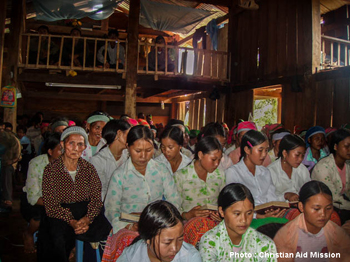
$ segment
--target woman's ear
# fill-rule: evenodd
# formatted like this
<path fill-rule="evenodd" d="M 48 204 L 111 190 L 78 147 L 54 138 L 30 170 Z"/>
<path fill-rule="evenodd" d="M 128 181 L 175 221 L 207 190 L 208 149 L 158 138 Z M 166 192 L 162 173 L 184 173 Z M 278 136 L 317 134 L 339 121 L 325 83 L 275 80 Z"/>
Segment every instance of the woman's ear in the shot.
<path fill-rule="evenodd" d="M 336 144 L 334 144 L 334 150 L 337 151 L 338 145 Z"/>
<path fill-rule="evenodd" d="M 249 147 L 248 149 L 248 146 L 245 146 L 244 149 L 245 152 L 248 156 L 251 152 Z"/>
<path fill-rule="evenodd" d="M 60 141 L 61 148 L 64 149 L 64 141 Z"/>
<path fill-rule="evenodd" d="M 48 149 L 47 153 L 48 153 L 49 156 L 52 156 L 52 149 Z"/>
<path fill-rule="evenodd" d="M 298 204 L 298 208 L 301 213 L 304 213 L 304 208 L 302 202 L 299 201 Z"/>
<path fill-rule="evenodd" d="M 283 150 L 282 153 L 283 158 L 285 159 L 287 155 L 287 151 L 285 150 Z"/>
<path fill-rule="evenodd" d="M 219 206 L 218 210 L 219 214 L 223 219 L 224 217 L 224 212 L 221 206 Z"/>
<path fill-rule="evenodd" d="M 90 123 L 86 123 L 86 132 L 89 132 L 90 127 Z"/>
<path fill-rule="evenodd" d="M 199 151 L 198 154 L 198 158 L 201 160 L 202 159 L 204 155 L 202 151 Z"/>

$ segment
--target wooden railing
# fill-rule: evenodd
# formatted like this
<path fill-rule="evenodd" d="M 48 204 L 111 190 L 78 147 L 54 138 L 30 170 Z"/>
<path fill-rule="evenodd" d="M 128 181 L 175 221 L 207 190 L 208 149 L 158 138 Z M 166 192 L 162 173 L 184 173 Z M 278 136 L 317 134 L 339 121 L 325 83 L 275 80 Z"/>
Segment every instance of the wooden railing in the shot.
<path fill-rule="evenodd" d="M 321 69 L 332 69 L 330 68 L 349 66 L 349 57 L 350 45 L 350 41 L 345 40 L 333 37 L 326 36 L 322 36 L 321 39 L 322 39 L 321 54 Z"/>
<path fill-rule="evenodd" d="M 127 44 L 125 40 L 115 40 L 86 37 L 59 36 L 54 35 L 22 34 L 21 47 L 18 66 L 22 68 L 35 69 L 53 69 L 91 71 L 126 73 L 127 67 Z M 138 61 L 138 74 L 176 76 L 183 75 L 225 81 L 229 81 L 228 74 L 229 54 L 225 52 L 188 48 L 163 44 L 153 44 L 140 41 L 138 48 L 139 52 Z M 115 68 L 111 68 L 108 63 L 107 52 L 103 52 L 99 51 L 102 46 L 107 51 L 109 43 L 115 42 L 117 46 L 116 59 L 117 63 Z"/>

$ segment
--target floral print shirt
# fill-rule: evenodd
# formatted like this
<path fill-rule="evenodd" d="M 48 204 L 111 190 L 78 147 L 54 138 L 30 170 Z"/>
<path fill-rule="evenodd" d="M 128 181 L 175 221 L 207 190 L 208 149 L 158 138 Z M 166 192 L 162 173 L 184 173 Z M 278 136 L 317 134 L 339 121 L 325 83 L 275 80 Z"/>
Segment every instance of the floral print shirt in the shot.
<path fill-rule="evenodd" d="M 40 197 L 42 197 L 42 183 L 43 175 L 45 167 L 49 164 L 49 160 L 47 154 L 44 154 L 37 157 L 36 157 L 29 162 L 29 164 L 26 183 L 25 187 L 23 189 L 24 192 L 27 192 L 27 195 L 28 203 L 34 206 L 37 202 Z"/>
<path fill-rule="evenodd" d="M 200 241 L 199 250 L 203 261 L 209 262 L 226 261 L 224 262 L 252 261 L 277 262 L 277 258 L 269 257 L 268 254 L 276 254 L 277 252 L 276 247 L 273 240 L 252 228 L 250 226 L 242 237 L 241 243 L 237 246 L 232 243 L 226 228 L 225 222 L 224 220 L 214 228 L 204 234 Z"/>
<path fill-rule="evenodd" d="M 170 163 L 162 153 L 161 155 L 156 158 L 155 161 L 162 163 L 166 166 L 171 173 L 173 173 L 172 168 Z M 192 159 L 191 159 L 185 155 L 180 152 L 180 154 L 182 158 L 181 162 L 177 170 L 177 171 L 181 169 L 186 167 L 188 164 L 192 162 Z"/>
<path fill-rule="evenodd" d="M 140 213 L 150 203 L 164 198 L 179 208 L 181 201 L 175 185 L 173 177 L 166 167 L 162 164 L 157 162 L 152 159 L 148 162 L 145 175 L 143 175 L 136 170 L 130 158 L 117 169 L 113 175 L 108 188 L 105 203 L 105 215 L 112 225 L 113 227 L 113 233 L 117 233 L 121 229 L 129 223 L 120 221 L 120 213 Z"/>
<path fill-rule="evenodd" d="M 221 190 L 225 185 L 225 173 L 221 170 L 217 168 L 214 172 L 207 174 L 206 182 L 199 178 L 195 170 L 194 165 L 194 161 L 191 164 L 184 168 L 174 173 L 174 178 L 176 185 L 178 191 L 181 197 L 182 204 L 181 205 L 181 211 L 186 212 L 190 211 L 194 207 L 199 205 L 200 206 L 207 204 L 217 205 L 218 196 Z"/>

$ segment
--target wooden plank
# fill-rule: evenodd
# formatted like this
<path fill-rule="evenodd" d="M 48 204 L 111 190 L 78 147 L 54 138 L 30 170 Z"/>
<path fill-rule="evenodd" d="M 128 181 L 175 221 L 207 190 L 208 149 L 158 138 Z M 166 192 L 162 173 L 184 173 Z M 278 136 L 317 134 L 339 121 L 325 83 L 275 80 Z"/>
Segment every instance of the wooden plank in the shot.
<path fill-rule="evenodd" d="M 287 52 L 288 56 L 287 63 L 287 75 L 289 76 L 298 74 L 297 73 L 297 48 L 296 50 L 297 44 L 297 19 L 296 21 L 297 15 L 297 2 L 299 1 L 287 1 L 287 7 L 288 11 L 287 20 Z"/>
<path fill-rule="evenodd" d="M 194 104 L 194 100 L 191 100 L 189 104 L 189 118 L 188 123 L 191 128 L 192 128 L 193 124 L 193 118 Z"/>
<path fill-rule="evenodd" d="M 258 22 L 259 20 L 258 29 L 259 27 L 258 38 L 259 56 L 260 58 L 258 72 L 258 78 L 261 79 L 266 79 L 265 76 L 267 71 L 268 63 L 268 40 L 267 36 L 268 32 L 268 28 L 267 24 L 268 18 L 268 2 L 266 1 L 262 1 L 259 5 L 259 15 Z"/>
<path fill-rule="evenodd" d="M 199 116 L 198 125 L 198 130 L 199 130 L 204 126 L 203 122 L 204 118 L 205 102 L 205 98 L 201 98 L 200 100 L 199 98 L 200 104 Z"/>
<path fill-rule="evenodd" d="M 349 123 L 350 121 L 350 99 L 349 86 L 350 84 L 348 76 L 347 78 L 335 79 L 334 94 L 333 118 L 333 127 L 339 127 L 345 123 Z"/>
<path fill-rule="evenodd" d="M 277 14 L 277 22 L 278 20 L 277 27 L 277 76 L 282 76 L 286 75 L 287 63 L 287 20 L 288 14 L 287 5 L 287 1 L 278 1 Z"/>
<path fill-rule="evenodd" d="M 317 72 L 320 67 L 321 59 L 320 55 L 321 53 L 321 33 L 320 16 L 321 18 L 320 9 L 320 0 L 312 0 L 312 52 L 312 73 L 313 73 Z"/>
<path fill-rule="evenodd" d="M 319 125 L 325 127 L 329 127 L 331 123 L 333 107 L 333 97 L 334 81 L 335 80 L 331 79 L 326 81 L 320 82 L 317 83 L 317 92 L 316 99 L 317 103 L 316 118 L 316 125 Z"/>
<path fill-rule="evenodd" d="M 137 76 L 137 69 L 138 47 L 138 32 L 139 22 L 140 4 L 140 0 L 130 0 L 129 17 L 128 23 L 127 54 L 127 66 L 128 68 L 126 72 L 126 81 L 125 104 L 124 102 L 125 108 L 124 112 L 131 117 L 136 119 L 136 98 Z"/>
<path fill-rule="evenodd" d="M 193 122 L 192 127 L 192 129 L 197 129 L 198 131 L 199 127 L 199 120 L 200 104 L 200 100 L 195 100 L 194 110 L 194 114 L 192 124 Z"/>
<path fill-rule="evenodd" d="M 277 75 L 277 63 L 278 65 L 277 58 L 277 24 L 281 22 L 277 20 L 277 12 L 278 0 L 269 0 L 268 9 L 268 24 L 267 22 L 268 30 L 267 34 L 268 44 L 268 64 L 266 74 L 270 78 L 275 78 Z"/>
<path fill-rule="evenodd" d="M 4 43 L 5 35 L 4 30 L 5 32 L 5 27 L 6 13 L 7 1 L 0 1 L 0 82 L 1 86 L 3 86 L 2 82 L 2 78 L 4 55 L 3 53 L 4 49 Z M 28 57 L 27 58 L 28 60 Z"/>

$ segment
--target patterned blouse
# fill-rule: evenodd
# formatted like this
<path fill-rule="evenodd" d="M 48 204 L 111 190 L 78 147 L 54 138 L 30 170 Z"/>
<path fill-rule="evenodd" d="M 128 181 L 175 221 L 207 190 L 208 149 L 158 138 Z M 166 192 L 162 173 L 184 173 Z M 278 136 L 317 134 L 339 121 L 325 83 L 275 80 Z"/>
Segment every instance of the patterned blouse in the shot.
<path fill-rule="evenodd" d="M 224 172 L 217 168 L 214 172 L 207 174 L 206 182 L 199 178 L 195 170 L 194 165 L 194 161 L 191 164 L 184 168 L 174 173 L 174 178 L 177 189 L 181 197 L 182 202 L 181 206 L 182 212 L 188 212 L 194 207 L 199 205 L 210 204 L 216 205 L 219 193 L 225 185 L 225 176 Z"/>
<path fill-rule="evenodd" d="M 150 203 L 164 198 L 179 208 L 181 202 L 172 175 L 164 165 L 152 159 L 148 162 L 145 175 L 143 175 L 136 170 L 130 158 L 116 170 L 111 179 L 107 192 L 105 203 L 105 215 L 113 227 L 113 233 L 116 233 L 130 223 L 120 221 L 120 213 L 137 213 L 142 212 L 145 207 Z"/>
<path fill-rule="evenodd" d="M 162 153 L 161 155 L 156 158 L 155 157 L 155 161 L 160 162 L 158 163 L 163 163 L 168 169 L 171 173 L 173 173 L 172 168 L 170 163 Z M 188 157 L 180 152 L 180 154 L 182 158 L 181 162 L 176 171 L 181 170 L 179 169 L 185 168 L 188 164 L 192 162 L 192 159 Z"/>
<path fill-rule="evenodd" d="M 253 261 L 277 261 L 277 258 L 272 258 L 267 255 L 277 253 L 276 247 L 273 240 L 252 228 L 250 226 L 242 237 L 241 243 L 237 246 L 232 243 L 226 228 L 224 219 L 220 224 L 203 235 L 200 241 L 199 250 L 203 261 L 209 262 L 226 261 L 224 262 Z"/>
<path fill-rule="evenodd" d="M 81 158 L 78 159 L 78 167 L 74 183 L 73 181 L 66 167 L 65 167 L 61 156 L 55 161 L 46 166 L 44 171 L 42 188 L 43 196 L 43 200 L 46 212 L 49 217 L 61 219 L 67 222 L 67 223 L 74 218 L 70 210 L 61 206 L 64 203 L 74 203 L 89 200 L 87 216 L 90 219 L 91 223 L 98 214 L 99 214 L 103 204 L 101 200 L 101 183 L 96 170 L 92 164 Z"/>
<path fill-rule="evenodd" d="M 49 163 L 48 154 L 44 154 L 37 157 L 36 157 L 29 162 L 29 164 L 26 183 L 25 187 L 23 189 L 24 192 L 27 192 L 27 198 L 29 203 L 34 206 L 37 202 L 40 197 L 42 197 L 42 182 L 44 170 L 45 168 Z"/>

